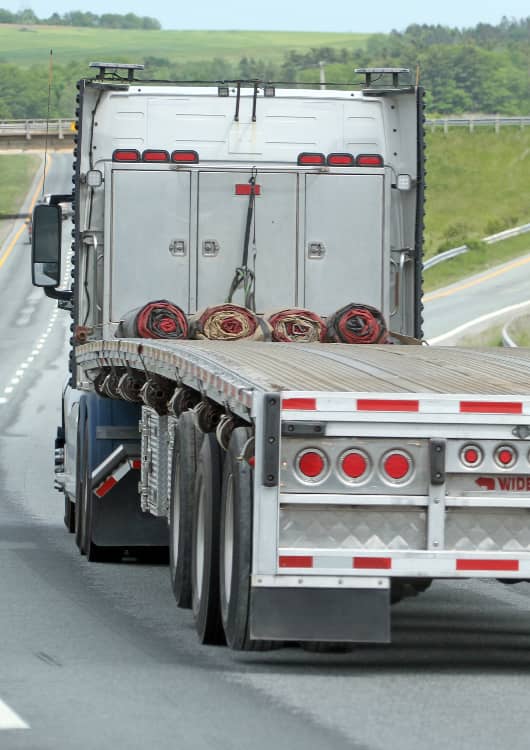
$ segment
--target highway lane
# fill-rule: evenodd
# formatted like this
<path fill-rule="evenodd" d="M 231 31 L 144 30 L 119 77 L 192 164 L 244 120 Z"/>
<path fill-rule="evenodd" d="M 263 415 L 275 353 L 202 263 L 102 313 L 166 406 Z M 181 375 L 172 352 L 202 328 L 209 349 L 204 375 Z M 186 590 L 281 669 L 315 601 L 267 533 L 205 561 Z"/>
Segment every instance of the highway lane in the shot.
<path fill-rule="evenodd" d="M 52 488 L 53 433 L 59 418 L 59 395 L 65 375 L 69 319 L 41 294 L 33 299 L 29 280 L 27 247 L 18 245 L 0 271 L 1 296 L 9 316 L 0 320 L 0 396 L 13 372 L 24 371 L 0 407 L 0 702 L 0 747 L 4 750 L 90 750 L 121 745 L 132 749 L 150 747 L 236 750 L 242 748 L 390 750 L 440 749 L 527 750 L 530 727 L 526 691 L 530 659 L 530 585 L 504 586 L 494 583 L 437 583 L 423 595 L 403 601 L 394 608 L 393 645 L 358 648 L 348 655 L 318 655 L 291 648 L 265 653 L 236 654 L 224 648 L 198 646 L 189 612 L 174 608 L 165 566 L 129 564 L 90 564 L 80 556 L 62 523 L 62 499 Z M 2 729 L 3 704 L 15 711 L 29 729 Z M 61 170 L 61 158 L 55 158 L 51 169 Z M 27 323 L 11 331 L 22 314 Z"/>
<path fill-rule="evenodd" d="M 530 254 L 528 254 L 486 271 L 424 295 L 424 336 L 429 339 L 439 336 L 479 317 L 522 302 L 530 301 Z M 530 250 L 530 236 L 528 242 Z"/>

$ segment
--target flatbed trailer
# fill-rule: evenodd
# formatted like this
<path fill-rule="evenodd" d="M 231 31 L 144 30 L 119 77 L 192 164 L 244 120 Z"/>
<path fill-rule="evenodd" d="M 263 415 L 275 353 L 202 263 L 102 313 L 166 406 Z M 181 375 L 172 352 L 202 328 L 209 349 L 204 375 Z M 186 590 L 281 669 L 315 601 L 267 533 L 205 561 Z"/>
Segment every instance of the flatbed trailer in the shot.
<path fill-rule="evenodd" d="M 390 638 L 390 591 L 406 584 L 421 588 L 434 578 L 494 577 L 515 581 L 530 576 L 530 358 L 524 349 L 470 349 L 415 346 L 376 346 L 272 344 L 253 342 L 164 342 L 144 340 L 94 341 L 78 348 L 76 355 L 87 385 L 99 374 L 125 368 L 163 384 L 167 394 L 186 387 L 247 427 L 252 446 L 240 460 L 252 459 L 252 494 L 248 498 L 255 521 L 248 560 L 248 637 L 252 640 L 385 641 Z M 164 516 L 171 504 L 171 482 L 160 478 L 161 435 L 166 435 L 167 454 L 161 462 L 170 477 L 176 416 L 160 416 L 150 410 L 158 428 L 142 433 L 146 495 L 158 498 L 150 510 Z M 322 470 L 315 476 L 304 475 L 302 460 L 307 454 L 321 458 Z M 399 472 L 400 457 L 409 465 L 402 476 L 390 467 L 394 461 Z M 153 451 L 153 435 L 157 435 L 158 447 Z"/>

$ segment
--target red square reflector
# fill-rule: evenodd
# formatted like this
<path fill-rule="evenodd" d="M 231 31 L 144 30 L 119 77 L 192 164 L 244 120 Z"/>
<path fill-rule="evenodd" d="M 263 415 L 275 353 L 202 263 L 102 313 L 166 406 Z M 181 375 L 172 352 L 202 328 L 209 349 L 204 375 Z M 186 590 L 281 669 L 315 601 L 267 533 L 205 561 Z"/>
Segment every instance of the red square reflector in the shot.
<path fill-rule="evenodd" d="M 354 557 L 352 567 L 359 569 L 390 569 L 392 566 L 392 559 L 385 557 Z"/>
<path fill-rule="evenodd" d="M 279 568 L 313 568 L 313 556 L 279 556 Z"/>
<path fill-rule="evenodd" d="M 282 400 L 282 409 L 289 410 L 317 410 L 317 404 L 315 398 L 287 398 Z"/>
<path fill-rule="evenodd" d="M 235 184 L 235 195 L 240 196 L 248 196 L 251 194 L 252 186 L 248 183 L 244 183 L 240 184 Z M 261 186 L 258 184 L 254 184 L 254 195 L 261 195 Z"/>
<path fill-rule="evenodd" d="M 419 400 L 375 399 L 358 399 L 357 404 L 357 409 L 360 411 L 380 411 L 403 412 L 419 412 Z"/>
<path fill-rule="evenodd" d="M 522 414 L 523 408 L 522 402 L 484 402 L 462 401 L 460 404 L 460 412 L 463 413 L 501 414 Z"/>
<path fill-rule="evenodd" d="M 514 572 L 519 571 L 519 560 L 499 559 L 456 559 L 456 569 L 462 571 L 510 571 Z"/>

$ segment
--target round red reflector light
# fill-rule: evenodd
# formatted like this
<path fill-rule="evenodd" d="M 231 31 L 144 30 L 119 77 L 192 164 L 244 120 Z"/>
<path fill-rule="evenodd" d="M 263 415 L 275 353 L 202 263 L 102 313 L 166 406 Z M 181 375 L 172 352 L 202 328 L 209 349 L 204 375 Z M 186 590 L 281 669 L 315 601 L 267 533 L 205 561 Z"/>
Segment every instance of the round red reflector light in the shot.
<path fill-rule="evenodd" d="M 474 466 L 480 463 L 482 459 L 482 452 L 479 447 L 472 445 L 464 447 L 461 456 L 463 463 L 469 466 Z"/>
<path fill-rule="evenodd" d="M 499 463 L 503 466 L 508 466 L 514 462 L 515 458 L 514 450 L 508 447 L 503 447 L 505 448 L 500 448 L 497 452 L 497 459 Z"/>
<path fill-rule="evenodd" d="M 307 451 L 301 455 L 298 460 L 298 466 L 300 473 L 306 477 L 313 479 L 317 477 L 323 473 L 325 468 L 325 461 L 322 455 L 315 451 Z"/>
<path fill-rule="evenodd" d="M 358 479 L 366 473 L 368 466 L 368 462 L 365 456 L 361 453 L 357 451 L 353 451 L 343 456 L 341 463 L 341 467 L 344 474 L 351 479 Z"/>
<path fill-rule="evenodd" d="M 405 478 L 410 471 L 411 467 L 411 462 L 408 457 L 401 453 L 391 453 L 384 459 L 383 467 L 386 474 L 392 479 L 399 480 Z"/>

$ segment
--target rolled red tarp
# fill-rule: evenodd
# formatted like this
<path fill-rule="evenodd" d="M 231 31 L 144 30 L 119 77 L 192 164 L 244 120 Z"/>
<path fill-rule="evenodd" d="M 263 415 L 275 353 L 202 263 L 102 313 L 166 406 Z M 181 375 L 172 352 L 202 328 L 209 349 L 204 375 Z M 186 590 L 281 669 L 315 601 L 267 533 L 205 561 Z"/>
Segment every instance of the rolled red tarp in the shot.
<path fill-rule="evenodd" d="M 388 330 L 382 313 L 376 308 L 369 305 L 350 303 L 329 316 L 327 320 L 327 329 L 326 340 L 330 342 L 356 344 L 383 344 L 388 343 Z"/>
<path fill-rule="evenodd" d="M 265 321 L 250 310 L 242 306 L 228 303 L 209 307 L 196 313 L 190 320 L 190 338 L 198 339 L 225 340 L 229 341 L 245 339 L 270 340 L 270 327 Z"/>
<path fill-rule="evenodd" d="M 186 315 L 181 308 L 166 300 L 157 300 L 135 309 L 125 314 L 117 329 L 116 336 L 121 337 L 167 339 L 182 339 L 188 337 L 188 323 Z"/>
<path fill-rule="evenodd" d="M 300 308 L 289 308 L 267 314 L 265 317 L 272 330 L 272 340 L 279 342 L 298 342 L 303 343 L 324 341 L 326 332 L 326 325 L 321 317 L 309 310 Z"/>

